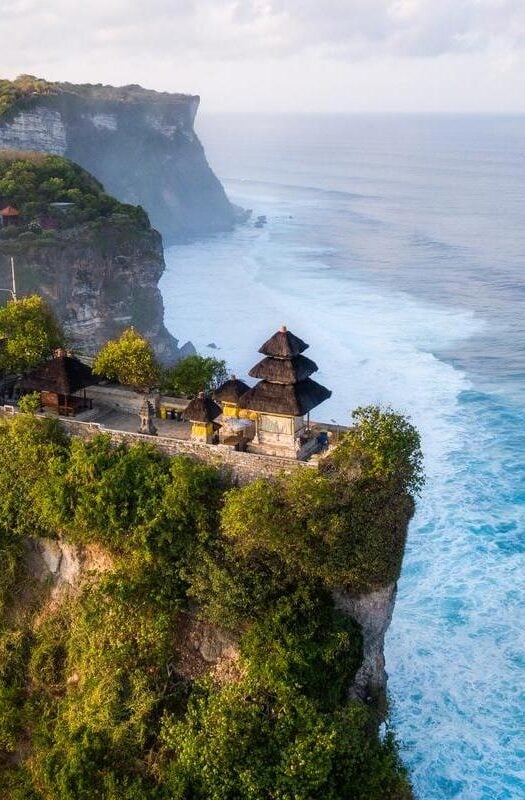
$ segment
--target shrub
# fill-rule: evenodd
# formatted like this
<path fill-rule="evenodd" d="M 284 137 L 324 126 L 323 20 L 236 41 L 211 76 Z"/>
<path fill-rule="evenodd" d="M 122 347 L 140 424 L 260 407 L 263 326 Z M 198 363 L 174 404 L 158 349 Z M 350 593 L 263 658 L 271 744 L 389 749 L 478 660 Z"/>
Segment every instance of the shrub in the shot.
<path fill-rule="evenodd" d="M 163 370 L 161 380 L 162 391 L 167 394 L 193 397 L 201 391 L 208 391 L 218 388 L 227 378 L 226 366 L 224 361 L 211 357 L 203 357 L 199 355 L 191 355 L 180 360 L 172 367 Z"/>
<path fill-rule="evenodd" d="M 132 328 L 127 328 L 118 339 L 107 342 L 98 353 L 93 364 L 94 373 L 125 385 L 129 385 L 140 391 L 147 391 L 157 384 L 159 377 L 159 367 L 152 348 L 149 342 Z"/>
<path fill-rule="evenodd" d="M 201 800 L 225 798 L 229 800 L 309 800 L 313 798 L 365 800 L 409 800 L 410 792 L 404 773 L 392 755 L 391 746 L 370 736 L 371 716 L 366 707 L 358 703 L 347 703 L 331 714 L 321 713 L 315 703 L 291 688 L 270 693 L 262 683 L 248 678 L 241 682 L 217 691 L 206 685 L 194 693 L 185 719 L 179 722 L 171 716 L 165 716 L 162 738 L 170 756 L 164 775 L 171 798 Z"/>
<path fill-rule="evenodd" d="M 121 214 L 135 226 L 142 229 L 151 227 L 146 213 L 142 208 L 121 203 L 105 193 L 102 185 L 92 176 L 76 164 L 60 156 L 48 154 L 5 150 L 0 153 L 0 194 L 19 210 L 23 219 L 32 219 L 29 225 L 30 230 L 38 234 L 38 216 L 42 214 L 52 214 L 58 228 L 66 228 L 84 222 L 110 217 L 114 214 Z M 74 203 L 73 207 L 57 211 L 51 203 Z M 2 112 L 2 81 L 0 81 L 0 117 Z M 13 226 L 5 230 L 14 230 L 20 235 L 20 229 Z"/>
<path fill-rule="evenodd" d="M 327 463 L 340 469 L 347 470 L 357 466 L 362 476 L 387 481 L 394 481 L 399 490 L 417 495 L 424 484 L 423 461 L 419 434 L 413 425 L 403 416 L 395 413 L 390 408 L 382 409 L 376 405 L 356 408 L 351 415 L 355 423 L 345 435 Z"/>
<path fill-rule="evenodd" d="M 41 406 L 41 402 L 40 393 L 35 391 L 24 395 L 20 398 L 18 402 L 18 406 L 19 410 L 23 413 L 34 413 L 40 410 Z"/>

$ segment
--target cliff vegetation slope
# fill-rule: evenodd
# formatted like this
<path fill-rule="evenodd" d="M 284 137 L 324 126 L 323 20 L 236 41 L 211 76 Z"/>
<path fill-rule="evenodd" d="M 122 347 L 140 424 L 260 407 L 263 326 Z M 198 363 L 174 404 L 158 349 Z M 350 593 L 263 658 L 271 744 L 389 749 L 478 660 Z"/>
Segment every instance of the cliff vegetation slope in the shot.
<path fill-rule="evenodd" d="M 406 527 L 421 478 L 418 434 L 406 421 L 391 412 L 362 409 L 356 414 L 355 427 L 321 473 L 305 470 L 270 481 L 261 479 L 241 489 L 223 485 L 215 468 L 180 457 L 168 458 L 150 445 L 114 447 L 104 435 L 90 441 L 66 438 L 55 421 L 24 414 L 0 423 L 0 544 L 4 568 L 0 580 L 0 700 L 1 796 L 9 800 L 290 800 L 407 800 L 412 794 L 391 734 L 380 735 L 374 708 L 349 697 L 348 690 L 362 658 L 360 626 L 335 608 L 331 593 L 335 584 L 362 593 L 396 580 L 401 564 Z M 76 582 L 57 583 L 60 558 L 42 578 L 34 568 L 34 552 L 45 547 L 49 564 L 52 544 L 71 565 L 74 551 L 91 555 Z M 235 641 L 234 654 L 207 665 L 188 644 L 198 624 Z"/>
<path fill-rule="evenodd" d="M 45 298 L 55 311 L 73 344 L 88 354 L 94 354 L 104 342 L 132 325 L 149 338 L 162 361 L 172 361 L 180 355 L 176 342 L 163 325 L 163 304 L 158 282 L 165 267 L 161 237 L 151 226 L 147 215 L 142 208 L 122 203 L 105 192 L 103 185 L 78 165 L 61 156 L 9 150 L 0 152 L 0 201 L 3 206 L 13 206 L 20 214 L 14 221 L 0 229 L 0 286 L 4 289 L 11 285 L 11 256 L 15 259 L 17 289 L 20 295 L 35 293 Z"/>

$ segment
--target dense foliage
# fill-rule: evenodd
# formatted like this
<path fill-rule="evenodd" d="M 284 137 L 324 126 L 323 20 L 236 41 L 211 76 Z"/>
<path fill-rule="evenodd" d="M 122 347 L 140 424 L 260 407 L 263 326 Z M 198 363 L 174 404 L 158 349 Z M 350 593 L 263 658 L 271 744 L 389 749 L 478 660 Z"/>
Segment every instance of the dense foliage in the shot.
<path fill-rule="evenodd" d="M 219 387 L 227 378 L 227 374 L 225 361 L 210 357 L 205 357 L 195 354 L 186 357 L 180 360 L 173 366 L 163 370 L 161 378 L 161 387 L 163 392 L 168 395 L 192 397 L 196 395 L 201 391 L 210 391 Z"/>
<path fill-rule="evenodd" d="M 53 228 L 67 228 L 80 223 L 122 213 L 133 220 L 138 226 L 149 227 L 148 217 L 141 207 L 123 204 L 104 192 L 103 186 L 92 176 L 76 164 L 60 156 L 29 152 L 4 150 L 0 152 L 0 197 L 7 203 L 15 207 L 21 214 L 22 227 L 8 227 L 2 230 L 2 238 L 21 235 L 27 231 L 38 232 L 41 228 L 41 222 Z M 73 203 L 71 207 L 60 209 L 53 207 L 52 203 Z"/>
<path fill-rule="evenodd" d="M 16 301 L 12 300 L 0 309 L 0 339 L 3 340 L 0 349 L 0 372 L 15 374 L 32 368 L 51 355 L 53 350 L 64 345 L 64 333 L 53 311 L 43 299 L 37 295 L 32 295 Z"/>
<path fill-rule="evenodd" d="M 24 74 L 19 76 L 14 80 L 0 79 L 0 116 L 15 104 L 17 100 L 33 95 L 43 95 L 52 93 L 54 85 L 45 80 L 37 78 L 31 75 Z"/>
<path fill-rule="evenodd" d="M 412 796 L 391 737 L 379 738 L 374 711 L 345 694 L 362 657 L 359 626 L 335 609 L 329 589 L 339 580 L 358 590 L 388 582 L 399 567 L 388 565 L 393 549 L 401 547 L 409 500 L 396 472 L 397 497 L 387 492 L 393 481 L 388 472 L 390 443 L 375 440 L 369 427 L 362 431 L 360 458 L 379 454 L 374 474 L 363 474 L 352 489 L 345 473 L 351 456 L 336 458 L 326 476 L 305 470 L 274 482 L 261 480 L 241 489 L 225 488 L 214 468 L 181 457 L 167 458 L 151 445 L 113 446 L 108 437 L 66 440 L 55 423 L 26 414 L 0 424 L 0 508 L 0 544 L 3 565 L 0 594 L 5 610 L 0 622 L 0 795 L 8 800 L 311 800 L 406 800 Z M 34 585 L 25 572 L 24 543 L 36 536 L 57 536 L 90 554 L 100 571 L 86 574 L 78 592 L 51 598 L 44 584 Z M 192 653 L 187 624 L 195 613 L 195 600 L 202 620 L 230 630 L 239 642 L 239 657 L 228 677 L 188 670 L 182 652 Z M 380 532 L 378 503 L 382 505 L 387 533 Z M 379 414 L 378 436 L 386 420 Z M 385 473 L 377 466 L 385 457 Z"/>
<path fill-rule="evenodd" d="M 131 386 L 142 391 L 147 391 L 158 383 L 160 371 L 152 346 L 147 340 L 132 328 L 127 328 L 117 339 L 107 342 L 98 353 L 93 364 L 93 371 L 97 374 L 103 376 L 112 381 Z"/>

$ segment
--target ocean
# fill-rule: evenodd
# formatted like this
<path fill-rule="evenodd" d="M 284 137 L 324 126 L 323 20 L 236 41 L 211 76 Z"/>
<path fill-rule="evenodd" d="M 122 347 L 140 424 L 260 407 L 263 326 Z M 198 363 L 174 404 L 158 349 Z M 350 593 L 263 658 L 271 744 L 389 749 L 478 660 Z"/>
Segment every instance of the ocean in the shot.
<path fill-rule="evenodd" d="M 182 342 L 189 338 L 202 354 L 217 354 L 241 378 L 258 359 L 257 347 L 283 323 L 311 345 L 307 354 L 319 364 L 319 380 L 333 390 L 332 398 L 319 408 L 317 418 L 347 424 L 352 407 L 380 402 L 408 415 L 421 432 L 428 480 L 411 526 L 394 616 L 385 644 L 392 720 L 419 800 L 515 800 L 525 796 L 524 686 L 525 644 L 523 631 L 525 536 L 525 117 L 441 115 L 224 115 L 198 117 L 198 130 L 210 162 L 234 202 L 269 220 L 262 229 L 247 225 L 205 241 L 168 249 L 162 286 L 168 327 Z"/>

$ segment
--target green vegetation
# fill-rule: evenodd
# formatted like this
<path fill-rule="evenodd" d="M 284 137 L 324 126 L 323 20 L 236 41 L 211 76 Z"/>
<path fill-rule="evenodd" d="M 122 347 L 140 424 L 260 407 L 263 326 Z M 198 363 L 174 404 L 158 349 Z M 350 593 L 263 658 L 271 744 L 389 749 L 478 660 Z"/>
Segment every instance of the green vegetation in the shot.
<path fill-rule="evenodd" d="M 130 218 L 139 228 L 149 228 L 149 220 L 143 208 L 121 203 L 104 192 L 103 186 L 92 176 L 76 164 L 60 156 L 21 151 L 0 150 L 0 196 L 19 211 L 21 225 L 7 227 L 1 231 L 1 238 L 11 238 L 29 234 L 38 236 L 41 231 L 41 221 L 57 229 L 68 228 L 81 223 L 120 214 Z M 59 209 L 53 207 L 52 203 L 70 203 L 74 205 Z"/>
<path fill-rule="evenodd" d="M 0 79 L 0 117 L 19 100 L 23 98 L 35 95 L 41 95 L 52 94 L 54 89 L 54 85 L 43 79 L 36 78 L 35 76 L 23 74 L 12 81 L 4 79 Z"/>
<path fill-rule="evenodd" d="M 15 374 L 32 368 L 51 355 L 52 351 L 64 345 L 64 334 L 58 321 L 53 311 L 42 298 L 37 295 L 33 295 L 17 300 L 11 300 L 4 307 L 0 307 L 0 339 L 5 340 L 0 350 L 0 372 Z"/>
<path fill-rule="evenodd" d="M 174 366 L 164 369 L 161 376 L 161 387 L 163 392 L 169 395 L 193 397 L 201 391 L 210 391 L 219 387 L 227 378 L 226 365 L 224 361 L 211 357 L 203 357 L 199 355 L 190 355 L 177 362 Z"/>
<path fill-rule="evenodd" d="M 40 393 L 36 391 L 25 394 L 20 398 L 17 405 L 20 412 L 25 413 L 35 413 L 40 410 L 41 406 L 41 400 Z"/>
<path fill-rule="evenodd" d="M 112 446 L 108 437 L 66 440 L 54 422 L 26 414 L 0 423 L 0 547 L 3 567 L 0 587 L 0 697 L 0 795 L 8 800 L 263 800 L 409 800 L 411 792 L 391 736 L 380 739 L 374 709 L 348 699 L 346 691 L 361 660 L 360 628 L 336 610 L 329 590 L 336 584 L 358 591 L 383 585 L 397 575 L 404 538 L 404 525 L 413 505 L 409 491 L 421 482 L 417 433 L 400 417 L 366 408 L 358 414 L 356 429 L 345 438 L 324 475 L 305 470 L 275 481 L 260 480 L 242 489 L 224 487 L 215 468 L 181 457 L 167 458 L 150 445 Z M 31 581 L 25 568 L 24 541 L 36 536 L 60 537 L 95 554 L 104 571 L 85 574 L 79 591 L 49 602 L 48 589 Z M 186 631 L 196 600 L 202 620 L 229 629 L 239 641 L 239 658 L 226 678 L 189 670 L 179 648 L 194 652 Z M 399 448 L 402 456 L 399 470 L 390 454 Z M 359 461 L 360 475 L 347 480 Z"/>
<path fill-rule="evenodd" d="M 160 370 L 150 343 L 132 328 L 127 328 L 117 339 L 107 342 L 98 353 L 93 364 L 93 371 L 97 374 L 125 385 L 129 385 L 141 391 L 147 391 L 157 384 L 159 380 Z"/>
<path fill-rule="evenodd" d="M 160 367 L 150 343 L 133 328 L 127 328 L 117 339 L 107 342 L 98 353 L 93 364 L 93 371 L 109 380 L 133 387 L 140 391 L 146 391 L 160 384 L 161 391 L 166 394 L 191 397 L 203 390 L 208 391 L 218 387 L 227 377 L 225 362 L 211 357 L 203 357 L 199 355 L 192 355 L 178 361 L 175 365 L 165 368 Z"/>
<path fill-rule="evenodd" d="M 100 84 L 74 84 L 67 82 L 51 82 L 31 75 L 23 74 L 12 80 L 0 79 L 0 116 L 16 106 L 18 101 L 29 100 L 33 97 L 52 95 L 68 94 L 93 100 L 100 100 L 131 103 L 142 102 L 146 100 L 150 103 L 163 103 L 168 97 L 171 105 L 178 100 L 183 103 L 187 103 L 187 96 L 145 89 L 137 84 L 118 87 Z"/>

